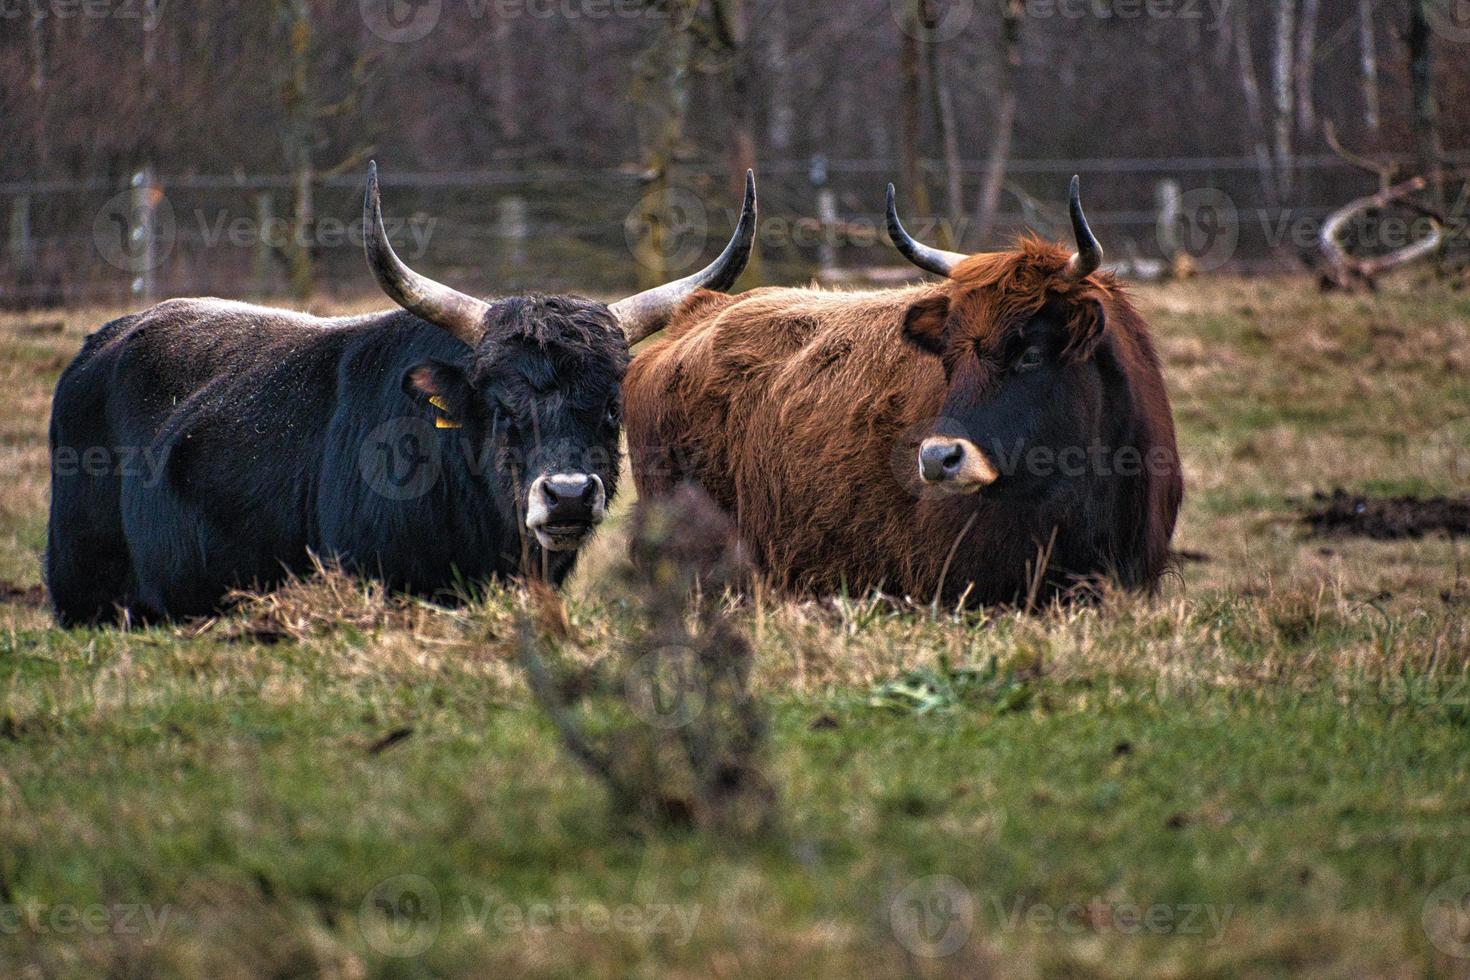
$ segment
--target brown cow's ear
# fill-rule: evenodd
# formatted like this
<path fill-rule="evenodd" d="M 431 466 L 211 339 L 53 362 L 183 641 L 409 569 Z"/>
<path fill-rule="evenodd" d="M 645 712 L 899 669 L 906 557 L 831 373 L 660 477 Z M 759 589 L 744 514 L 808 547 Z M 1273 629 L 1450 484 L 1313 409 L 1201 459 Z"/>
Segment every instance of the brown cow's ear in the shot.
<path fill-rule="evenodd" d="M 945 349 L 945 329 L 950 307 L 949 297 L 943 293 L 917 301 L 906 311 L 903 332 L 905 340 L 922 350 L 934 355 L 942 355 Z"/>

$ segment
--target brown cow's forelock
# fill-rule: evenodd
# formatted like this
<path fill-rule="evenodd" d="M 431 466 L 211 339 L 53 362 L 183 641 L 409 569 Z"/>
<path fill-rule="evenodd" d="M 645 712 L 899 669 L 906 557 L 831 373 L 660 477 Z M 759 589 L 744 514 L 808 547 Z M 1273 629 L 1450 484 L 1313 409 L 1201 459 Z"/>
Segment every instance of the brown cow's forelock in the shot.
<path fill-rule="evenodd" d="M 948 284 L 951 301 L 951 323 L 956 329 L 950 340 L 946 363 L 975 349 L 982 357 L 998 361 L 1006 340 L 1042 310 L 1049 300 L 1060 300 L 1072 312 L 1067 324 L 1070 336 L 1064 355 L 1080 359 L 1090 355 L 1100 337 L 1088 299 L 1102 303 L 1121 291 L 1112 276 L 1100 272 L 1078 282 L 1066 275 L 1070 254 L 1062 247 L 1027 235 L 1016 242 L 1012 251 L 974 255 L 957 265 Z"/>

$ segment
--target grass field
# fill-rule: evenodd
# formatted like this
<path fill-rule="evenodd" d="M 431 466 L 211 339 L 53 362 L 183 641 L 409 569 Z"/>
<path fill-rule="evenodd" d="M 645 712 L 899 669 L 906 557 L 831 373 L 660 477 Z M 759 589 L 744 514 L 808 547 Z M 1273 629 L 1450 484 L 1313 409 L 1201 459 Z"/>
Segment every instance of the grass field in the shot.
<path fill-rule="evenodd" d="M 1462 495 L 1470 483 L 1470 295 L 1409 282 L 1375 295 L 1322 297 L 1304 281 L 1215 279 L 1139 290 L 1166 359 L 1190 490 L 1176 545 L 1193 554 L 1157 599 L 1111 596 L 1100 607 L 988 618 L 899 612 L 869 601 L 744 606 L 738 614 L 756 643 L 755 691 L 772 718 L 768 770 L 780 796 L 778 831 L 741 844 L 705 832 L 632 834 L 611 818 L 601 788 L 565 757 L 519 675 L 514 621 L 526 599 L 511 591 L 459 612 L 397 602 L 337 578 L 296 587 L 221 621 L 129 633 L 54 629 L 37 592 L 47 496 L 46 422 L 51 385 L 101 311 L 1 319 L 0 570 L 7 597 L 0 609 L 0 976 L 601 976 L 1406 977 L 1470 975 L 1470 544 L 1438 537 L 1393 542 L 1309 537 L 1298 516 L 1315 491 Z M 626 520 L 614 520 L 570 590 L 571 635 L 590 658 L 622 641 L 627 604 L 604 572 L 622 558 Z"/>

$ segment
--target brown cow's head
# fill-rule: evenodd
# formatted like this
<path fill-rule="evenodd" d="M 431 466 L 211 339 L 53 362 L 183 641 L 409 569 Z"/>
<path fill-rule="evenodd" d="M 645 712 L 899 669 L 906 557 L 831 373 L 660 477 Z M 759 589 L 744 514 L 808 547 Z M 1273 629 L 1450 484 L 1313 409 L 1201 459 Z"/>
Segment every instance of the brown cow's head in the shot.
<path fill-rule="evenodd" d="M 1129 435 L 1108 431 L 1108 410 L 1126 379 L 1100 348 L 1106 335 L 1109 302 L 1116 288 L 1110 276 L 1097 274 L 1103 255 L 1081 209 L 1077 178 L 1071 186 L 1071 211 L 1078 248 L 1075 253 L 1030 236 L 1021 240 L 1012 251 L 968 256 L 927 248 L 908 236 L 898 219 L 890 186 L 889 223 L 895 245 L 914 263 L 949 280 L 943 289 L 912 304 L 902 326 L 905 341 L 932 355 L 947 378 L 947 395 L 936 428 L 920 444 L 917 463 L 924 484 L 957 492 L 1040 502 L 1059 499 L 1113 461 L 1099 458 L 1097 453 L 1116 450 Z"/>

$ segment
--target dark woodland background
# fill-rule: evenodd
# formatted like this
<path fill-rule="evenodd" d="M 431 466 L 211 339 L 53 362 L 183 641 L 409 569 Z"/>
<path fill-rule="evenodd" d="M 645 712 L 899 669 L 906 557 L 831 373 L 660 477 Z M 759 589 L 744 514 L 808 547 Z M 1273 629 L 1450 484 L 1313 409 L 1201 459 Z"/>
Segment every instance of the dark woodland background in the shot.
<path fill-rule="evenodd" d="M 1293 268 L 1309 250 L 1273 233 L 1282 220 L 1313 221 L 1380 184 L 1359 155 L 1402 176 L 1454 171 L 1470 138 L 1470 16 L 1455 20 L 1455 0 L 763 0 L 356 0 L 331 4 L 306 0 L 14 0 L 0 6 L 0 207 L 8 216 L 7 248 L 0 262 L 0 302 L 13 306 L 175 294 L 338 296 L 371 288 L 353 241 L 337 241 L 323 221 L 359 221 L 361 183 L 370 157 L 384 170 L 388 212 L 420 223 L 421 249 L 406 231 L 394 238 L 422 270 L 486 294 L 531 287 L 616 291 L 682 271 L 721 244 L 746 166 L 761 175 L 763 218 L 775 220 L 750 281 L 793 281 L 823 268 L 894 265 L 885 240 L 867 234 L 881 215 L 884 184 L 897 181 L 906 213 L 943 244 L 974 249 L 1000 242 L 1023 226 L 1059 236 L 1066 178 L 1081 171 L 1090 212 L 1113 258 L 1171 259 L 1159 229 L 1160 181 L 1226 196 L 1240 239 L 1226 258 L 1238 269 Z M 107 245 L 111 216 L 125 254 L 140 179 L 163 195 L 173 218 L 164 247 L 138 263 Z M 1460 185 L 1439 180 L 1428 191 L 1448 214 Z M 829 245 L 799 232 L 825 216 Z M 688 199 L 704 204 L 704 214 L 678 213 Z M 230 241 L 218 233 L 236 221 L 245 229 Z M 692 250 L 672 239 L 699 232 Z"/>

